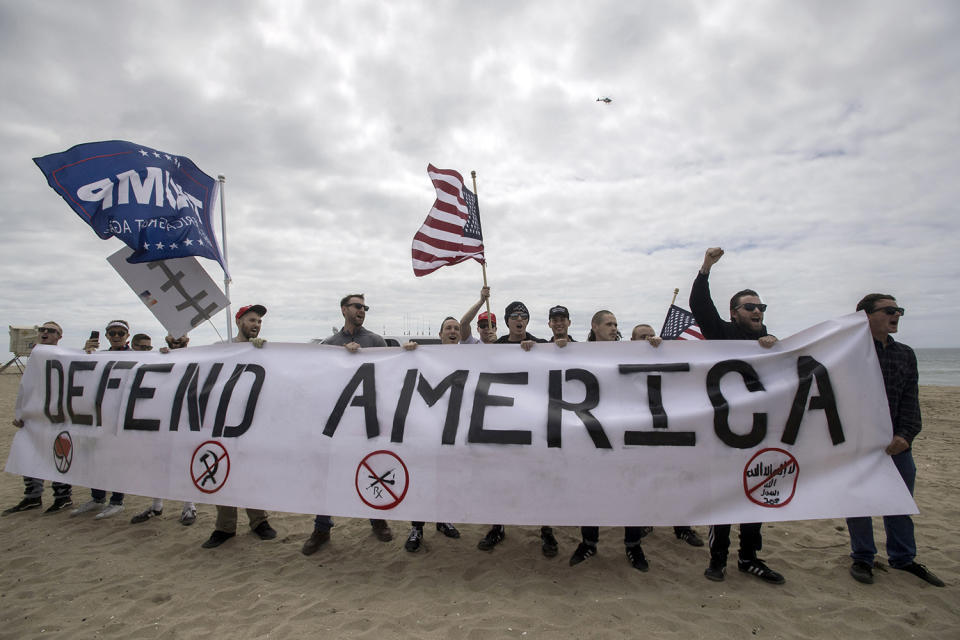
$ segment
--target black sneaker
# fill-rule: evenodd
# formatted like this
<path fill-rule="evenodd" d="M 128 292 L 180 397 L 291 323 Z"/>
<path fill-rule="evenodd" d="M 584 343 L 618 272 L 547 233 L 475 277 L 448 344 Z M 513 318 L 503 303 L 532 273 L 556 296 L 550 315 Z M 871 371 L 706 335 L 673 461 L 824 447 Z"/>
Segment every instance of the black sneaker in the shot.
<path fill-rule="evenodd" d="M 762 560 L 758 559 L 750 560 L 738 560 L 738 567 L 740 571 L 753 575 L 771 584 L 785 584 L 785 579 L 782 575 L 766 566 Z"/>
<path fill-rule="evenodd" d="M 676 531 L 675 532 L 677 539 L 684 541 L 691 546 L 698 547 L 704 547 L 704 542 L 692 528 L 688 527 L 683 527 Z"/>
<path fill-rule="evenodd" d="M 331 540 L 330 539 L 330 529 L 314 529 L 311 535 L 308 539 L 302 546 L 301 551 L 303 555 L 311 555 Z"/>
<path fill-rule="evenodd" d="M 261 540 L 271 540 L 277 538 L 277 531 L 270 526 L 269 522 L 265 520 L 252 530 Z"/>
<path fill-rule="evenodd" d="M 455 526 L 449 523 L 441 523 L 437 522 L 436 527 L 437 531 L 441 533 L 445 536 L 449 538 L 460 538 L 460 533 Z"/>
<path fill-rule="evenodd" d="M 136 524 L 145 522 L 155 517 L 162 515 L 162 510 L 156 510 L 149 508 L 131 518 L 130 524 Z"/>
<path fill-rule="evenodd" d="M 632 567 L 642 572 L 647 572 L 649 569 L 649 565 L 639 544 L 631 547 L 626 547 L 626 556 Z"/>
<path fill-rule="evenodd" d="M 505 539 L 505 528 L 501 525 L 494 525 L 477 545 L 478 549 L 486 551 L 491 550 Z"/>
<path fill-rule="evenodd" d="M 420 548 L 423 535 L 423 530 L 416 527 L 412 527 L 404 546 L 405 550 L 409 552 L 415 552 Z"/>
<path fill-rule="evenodd" d="M 569 563 L 570 566 L 574 566 L 582 562 L 587 558 L 596 554 L 597 550 L 596 546 L 581 542 L 570 558 Z"/>
<path fill-rule="evenodd" d="M 558 553 L 558 543 L 554 535 L 551 527 L 542 527 L 541 530 L 542 548 L 542 552 L 545 557 L 550 558 L 555 557 Z"/>
<path fill-rule="evenodd" d="M 851 576 L 859 582 L 866 584 L 872 584 L 875 582 L 871 565 L 863 561 L 854 561 L 849 570 Z"/>
<path fill-rule="evenodd" d="M 371 521 L 372 530 L 376 538 L 383 542 L 390 542 L 393 538 L 392 532 L 386 520 L 380 519 L 375 519 Z"/>
<path fill-rule="evenodd" d="M 219 547 L 221 545 L 226 541 L 235 536 L 235 533 L 230 533 L 218 530 L 214 530 L 208 539 L 201 546 L 208 549 Z"/>
<path fill-rule="evenodd" d="M 72 497 L 70 496 L 56 497 L 53 504 L 44 511 L 44 514 L 51 514 L 59 512 L 68 508 L 73 505 Z"/>
<path fill-rule="evenodd" d="M 29 497 L 25 497 L 16 505 L 3 511 L 2 514 L 4 516 L 37 508 L 42 507 L 42 501 L 40 497 L 31 498 Z"/>
<path fill-rule="evenodd" d="M 708 567 L 704 572 L 704 576 L 709 580 L 717 582 L 721 582 L 725 580 L 725 575 L 726 559 L 724 558 L 711 557 L 710 563 Z"/>
<path fill-rule="evenodd" d="M 915 562 L 913 562 L 908 565 L 900 567 L 892 567 L 895 569 L 906 571 L 913 574 L 923 580 L 936 587 L 944 587 L 945 583 L 922 564 Z"/>

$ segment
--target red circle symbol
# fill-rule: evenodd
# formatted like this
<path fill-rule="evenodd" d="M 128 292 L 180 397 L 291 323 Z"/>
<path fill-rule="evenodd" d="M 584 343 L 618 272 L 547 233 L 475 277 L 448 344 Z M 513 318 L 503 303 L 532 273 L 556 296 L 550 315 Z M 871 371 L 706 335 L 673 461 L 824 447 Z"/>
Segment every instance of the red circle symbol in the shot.
<path fill-rule="evenodd" d="M 776 448 L 767 448 L 759 451 L 750 459 L 744 470 L 743 483 L 746 496 L 750 501 L 762 507 L 775 508 L 786 506 L 794 497 L 799 473 L 799 465 L 795 457 L 785 450 Z"/>
<path fill-rule="evenodd" d="M 226 482 L 230 472 L 230 460 L 229 455 L 224 446 L 218 441 L 210 440 L 199 445 L 195 450 L 192 456 L 190 474 L 195 487 L 202 492 L 211 494 L 220 490 Z"/>
<path fill-rule="evenodd" d="M 73 447 L 72 439 L 70 435 L 67 431 L 62 431 L 57 435 L 53 446 L 55 461 L 55 466 L 60 473 L 66 473 L 69 469 L 72 463 Z"/>
<path fill-rule="evenodd" d="M 355 484 L 358 495 L 365 504 L 375 509 L 382 510 L 388 510 L 394 508 L 405 498 L 409 485 L 409 477 L 407 468 L 402 460 L 393 452 L 385 450 L 380 450 L 368 454 L 359 464 L 356 471 Z"/>

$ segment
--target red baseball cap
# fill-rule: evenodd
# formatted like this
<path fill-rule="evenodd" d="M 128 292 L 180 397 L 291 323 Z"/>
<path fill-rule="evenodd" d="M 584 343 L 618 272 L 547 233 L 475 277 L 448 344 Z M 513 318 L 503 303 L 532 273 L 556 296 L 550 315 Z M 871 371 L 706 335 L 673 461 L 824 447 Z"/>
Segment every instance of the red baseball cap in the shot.
<path fill-rule="evenodd" d="M 257 304 L 253 305 L 247 305 L 240 308 L 235 315 L 235 319 L 239 320 L 242 316 L 249 312 L 255 312 L 262 316 L 266 314 L 267 312 L 266 308 L 262 305 Z"/>
<path fill-rule="evenodd" d="M 478 317 L 478 321 L 489 320 L 493 325 L 497 324 L 496 316 L 491 312 L 481 312 Z"/>

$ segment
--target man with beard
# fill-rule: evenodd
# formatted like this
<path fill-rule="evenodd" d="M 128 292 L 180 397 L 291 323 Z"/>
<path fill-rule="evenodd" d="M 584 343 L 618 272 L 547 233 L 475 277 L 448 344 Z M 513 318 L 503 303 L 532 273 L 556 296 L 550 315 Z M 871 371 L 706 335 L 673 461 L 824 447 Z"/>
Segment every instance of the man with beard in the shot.
<path fill-rule="evenodd" d="M 707 250 L 701 267 L 692 287 L 689 301 L 691 310 L 706 340 L 756 340 L 763 348 L 771 348 L 778 339 L 769 333 L 763 322 L 764 315 L 767 305 L 762 303 L 756 291 L 749 289 L 740 290 L 731 298 L 729 307 L 730 321 L 726 321 L 721 318 L 712 300 L 709 288 L 708 279 L 711 267 L 718 262 L 725 252 L 716 246 Z M 771 584 L 782 584 L 786 581 L 782 575 L 766 566 L 756 555 L 762 547 L 761 523 L 740 523 L 740 546 L 738 558 L 738 567 L 740 571 L 753 575 Z M 731 524 L 712 525 L 709 530 L 710 563 L 704 574 L 707 579 L 714 581 L 723 581 L 730 542 Z"/>
<path fill-rule="evenodd" d="M 362 327 L 369 307 L 365 303 L 365 294 L 350 294 L 341 299 L 340 304 L 344 322 L 342 329 L 325 340 L 322 344 L 342 346 L 352 353 L 356 353 L 360 348 L 377 347 L 387 347 L 386 343 L 381 336 Z M 305 555 L 311 555 L 330 540 L 330 530 L 334 525 L 330 515 L 316 515 L 314 525 L 314 529 L 307 541 L 302 545 L 301 552 Z M 392 533 L 385 519 L 370 519 L 372 530 L 377 539 L 384 542 L 392 540 Z"/>
<path fill-rule="evenodd" d="M 235 316 L 235 320 L 238 331 L 238 335 L 234 338 L 233 342 L 249 342 L 256 348 L 261 348 L 266 341 L 258 336 L 262 325 L 262 318 L 268 310 L 262 305 L 257 304 L 240 307 Z M 216 548 L 236 535 L 238 512 L 237 507 L 216 505 L 217 514 L 215 529 L 202 545 L 203 548 Z M 268 521 L 268 514 L 265 510 L 246 508 L 250 529 L 262 540 L 270 540 L 276 538 L 277 532 L 270 525 Z"/>

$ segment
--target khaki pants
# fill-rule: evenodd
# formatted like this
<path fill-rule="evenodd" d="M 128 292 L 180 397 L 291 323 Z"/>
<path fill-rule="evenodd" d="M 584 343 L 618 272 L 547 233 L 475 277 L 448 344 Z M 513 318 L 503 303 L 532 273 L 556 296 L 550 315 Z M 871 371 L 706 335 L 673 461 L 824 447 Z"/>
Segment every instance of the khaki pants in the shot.
<path fill-rule="evenodd" d="M 217 514 L 215 529 L 229 533 L 236 533 L 238 514 L 238 508 L 230 506 L 216 506 Z M 262 523 L 267 521 L 268 517 L 268 513 L 263 510 L 247 508 L 246 511 L 249 521 L 250 528 L 254 529 Z"/>

